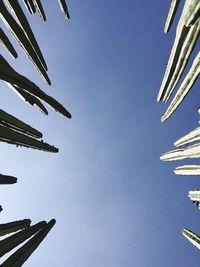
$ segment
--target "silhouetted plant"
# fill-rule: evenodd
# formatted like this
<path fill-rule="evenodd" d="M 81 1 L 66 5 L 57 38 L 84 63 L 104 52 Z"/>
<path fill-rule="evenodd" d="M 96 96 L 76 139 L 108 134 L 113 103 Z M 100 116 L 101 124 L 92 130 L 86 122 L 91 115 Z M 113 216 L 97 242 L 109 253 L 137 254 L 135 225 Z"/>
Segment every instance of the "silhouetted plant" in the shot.
<path fill-rule="evenodd" d="M 26 243 L 5 260 L 1 265 L 9 267 L 14 266 L 21 266 L 28 258 L 43 240 L 56 222 L 54 218 L 48 223 L 42 221 L 32 226 L 30 219 L 23 220 L 0 224 L 0 236 L 9 235 L 9 236 L 0 241 L 0 257 L 4 255 L 28 239 Z M 50 85 L 51 83 L 47 73 L 48 68 L 38 44 L 28 21 L 18 0 L 6 0 L 0 2 L 0 10 L 1 18 L 14 37 L 17 42 L 22 48 L 45 81 Z M 0 79 L 6 82 L 8 86 L 24 99 L 29 104 L 36 107 L 46 115 L 49 114 L 43 103 L 44 102 L 66 117 L 71 118 L 71 114 L 56 100 L 44 92 L 33 82 L 24 76 L 20 74 L 15 70 L 10 65 L 2 55 L 0 55 Z M 52 152 L 58 152 L 57 148 L 42 141 L 42 133 L 7 112 L 0 110 L 0 141 L 21 146 Z M 38 13 L 43 21 L 46 21 L 46 16 L 42 4 L 40 0 L 23 0 L 24 4 L 31 15 Z M 17 58 L 18 56 L 16 51 L 3 29 L 0 28 L 0 41 L 5 49 L 9 52 L 12 57 Z M 5 175 L 0 175 L 0 184 L 12 184 L 18 182 L 16 177 Z M 65 0 L 58 0 L 60 7 L 66 18 L 70 17 Z M 0 205 L 0 211 L 3 209 Z"/>

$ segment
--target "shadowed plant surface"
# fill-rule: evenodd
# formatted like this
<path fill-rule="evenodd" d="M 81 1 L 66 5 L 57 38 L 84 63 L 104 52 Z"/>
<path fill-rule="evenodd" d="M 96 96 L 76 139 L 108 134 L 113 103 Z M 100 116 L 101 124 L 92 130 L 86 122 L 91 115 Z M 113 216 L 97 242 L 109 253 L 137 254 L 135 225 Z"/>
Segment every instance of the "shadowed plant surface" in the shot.
<path fill-rule="evenodd" d="M 7 236 L 0 240 L 0 258 L 17 247 L 17 250 L 8 257 L 1 265 L 9 267 L 14 266 L 22 266 L 23 264 L 40 244 L 55 224 L 55 219 L 50 220 L 49 222 L 41 221 L 31 226 L 31 219 L 25 219 L 23 220 L 0 224 L 0 236 Z M 5 25 L 8 31 L 10 31 L 15 40 L 20 46 L 45 82 L 51 86 L 51 82 L 47 73 L 48 68 L 39 45 L 35 37 L 32 29 L 28 21 L 27 14 L 24 13 L 20 0 L 6 0 L 0 2 L 0 18 Z M 32 81 L 14 69 L 2 55 L 0 55 L 0 79 L 5 82 L 5 87 L 12 89 L 18 95 L 27 103 L 39 109 L 44 115 L 49 115 L 45 105 L 46 104 L 67 118 L 71 118 L 71 114 L 64 106 L 51 96 L 47 94 Z M 58 152 L 58 148 L 48 144 L 42 140 L 43 134 L 38 130 L 34 128 L 30 125 L 1 109 L 0 110 L 0 141 L 12 144 L 49 152 Z M 42 21 L 46 21 L 45 11 L 41 0 L 24 0 L 23 2 L 27 10 L 30 15 L 38 14 Z M 0 28 L 0 41 L 4 49 L 14 58 L 18 58 L 18 55 L 12 42 L 2 28 Z M 0 185 L 7 185 L 17 183 L 17 177 L 0 174 Z M 70 17 L 66 1 L 62 0 L 58 0 L 58 4 L 65 17 L 69 19 Z M 0 212 L 2 208 L 0 205 Z M 22 243 L 23 245 L 19 247 Z"/>

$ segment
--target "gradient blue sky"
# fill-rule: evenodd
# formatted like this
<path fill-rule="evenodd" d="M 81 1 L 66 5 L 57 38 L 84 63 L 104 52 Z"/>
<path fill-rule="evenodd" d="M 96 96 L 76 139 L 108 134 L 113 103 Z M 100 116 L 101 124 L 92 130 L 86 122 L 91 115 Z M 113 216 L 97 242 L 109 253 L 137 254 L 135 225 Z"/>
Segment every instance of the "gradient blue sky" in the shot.
<path fill-rule="evenodd" d="M 14 45 L 21 56 L 17 61 L 4 54 L 10 63 L 66 106 L 72 112 L 72 119 L 68 120 L 51 110 L 48 117 L 42 116 L 38 111 L 22 102 L 5 84 L 1 82 L 1 108 L 25 121 L 43 132 L 44 140 L 60 148 L 59 154 L 53 154 L 1 144 L 1 173 L 18 176 L 18 183 L 13 186 L 1 186 L 1 203 L 4 209 L 1 215 L 1 222 L 11 221 L 16 219 L 31 218 L 33 223 L 41 220 L 55 218 L 57 222 L 54 228 L 24 266 L 31 267 L 42 266 L 49 267 L 63 267 L 67 266 L 78 267 L 182 267 L 199 267 L 200 253 L 181 234 L 182 227 L 186 227 L 200 234 L 200 215 L 198 210 L 187 197 L 188 191 L 199 187 L 199 177 L 181 177 L 174 175 L 173 170 L 180 162 L 168 163 L 159 161 L 160 154 L 172 149 L 175 140 L 198 125 L 199 116 L 197 110 L 199 103 L 199 94 L 197 90 L 197 84 L 171 119 L 162 125 L 160 118 L 167 106 L 156 102 L 156 97 L 174 37 L 177 17 L 169 34 L 164 36 L 163 29 L 169 6 L 169 1 L 115 1 L 77 0 L 68 2 L 71 17 L 70 21 L 65 21 L 56 1 L 44 0 L 47 22 L 43 24 L 37 16 L 28 17 L 48 64 L 52 86 L 48 88 L 18 46 Z"/>

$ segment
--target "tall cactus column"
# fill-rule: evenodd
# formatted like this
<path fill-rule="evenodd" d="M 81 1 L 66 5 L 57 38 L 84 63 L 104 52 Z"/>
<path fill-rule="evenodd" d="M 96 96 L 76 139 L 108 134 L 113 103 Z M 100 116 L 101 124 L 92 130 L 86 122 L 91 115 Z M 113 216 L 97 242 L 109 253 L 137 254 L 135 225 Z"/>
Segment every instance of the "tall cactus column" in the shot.
<path fill-rule="evenodd" d="M 171 96 L 172 93 L 175 89 L 186 67 L 199 37 L 200 33 L 200 0 L 185 0 L 184 6 L 176 30 L 176 34 L 167 65 L 158 95 L 157 100 L 167 102 Z M 177 148 L 162 155 L 160 158 L 165 161 L 172 161 L 190 158 L 200 158 L 200 128 L 198 127 L 184 136 L 174 143 Z M 161 121 L 163 122 L 169 118 L 183 101 L 186 96 L 198 78 L 200 73 L 200 52 L 198 52 L 189 70 L 176 93 L 164 115 L 162 116 Z M 181 175 L 200 175 L 200 165 L 183 165 L 175 168 L 175 173 Z M 165 26 L 164 31 L 166 34 L 170 28 L 180 2 L 179 0 L 172 0 Z M 200 249 L 200 237 L 187 229 L 183 229 L 182 234 L 194 245 Z M 200 198 L 199 190 L 191 190 L 189 193 L 190 198 L 199 208 Z M 182 147 L 184 145 L 187 147 Z"/>

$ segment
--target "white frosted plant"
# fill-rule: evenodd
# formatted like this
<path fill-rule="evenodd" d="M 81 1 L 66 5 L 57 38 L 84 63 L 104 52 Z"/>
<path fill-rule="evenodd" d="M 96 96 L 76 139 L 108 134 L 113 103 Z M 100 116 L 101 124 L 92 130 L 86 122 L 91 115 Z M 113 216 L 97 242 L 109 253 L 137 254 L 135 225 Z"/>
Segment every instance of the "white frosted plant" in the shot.
<path fill-rule="evenodd" d="M 200 0 L 185 0 L 184 5 L 176 30 L 176 34 L 169 58 L 162 82 L 158 94 L 157 101 L 167 102 L 176 88 L 177 85 L 180 80 L 185 69 L 190 59 L 191 54 L 198 40 L 200 33 Z M 181 138 L 174 143 L 176 149 L 163 154 L 160 158 L 165 161 L 172 161 L 190 158 L 200 158 L 200 134 L 200 127 L 198 127 Z M 160 120 L 163 122 L 169 118 L 182 102 L 198 78 L 200 73 L 200 50 L 194 59 L 192 64 L 188 72 L 185 76 L 170 104 L 165 113 Z M 188 165 L 183 165 L 175 168 L 175 174 L 182 175 L 200 175 L 200 165 L 196 164 L 192 164 Z M 170 28 L 180 2 L 179 0 L 172 0 L 165 25 L 164 32 L 167 33 Z M 182 234 L 194 245 L 200 250 L 200 237 L 187 229 L 183 229 Z M 198 189 L 189 192 L 189 198 L 200 208 L 200 192 Z"/>

